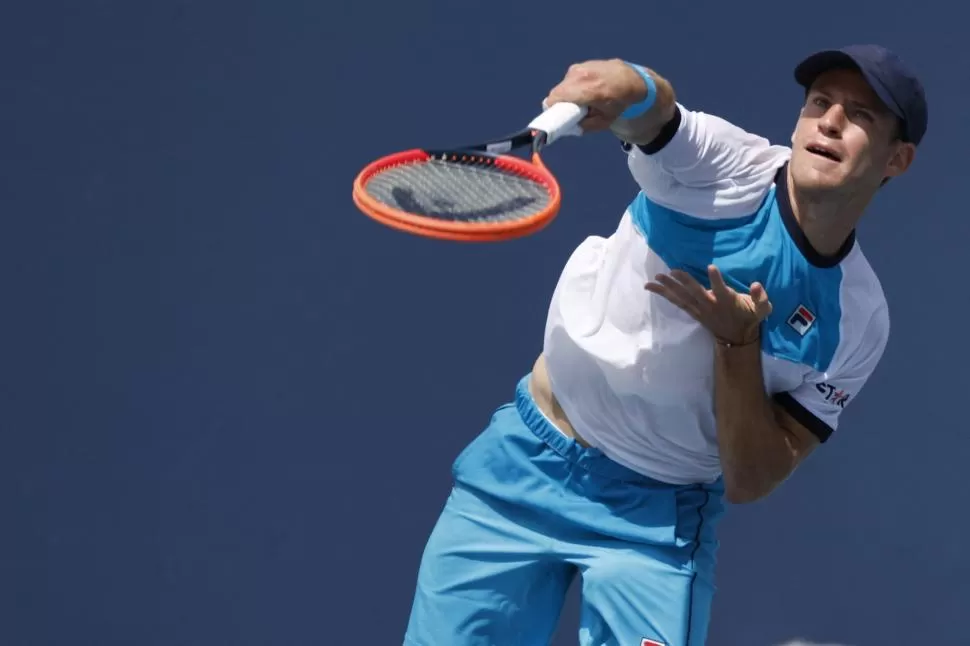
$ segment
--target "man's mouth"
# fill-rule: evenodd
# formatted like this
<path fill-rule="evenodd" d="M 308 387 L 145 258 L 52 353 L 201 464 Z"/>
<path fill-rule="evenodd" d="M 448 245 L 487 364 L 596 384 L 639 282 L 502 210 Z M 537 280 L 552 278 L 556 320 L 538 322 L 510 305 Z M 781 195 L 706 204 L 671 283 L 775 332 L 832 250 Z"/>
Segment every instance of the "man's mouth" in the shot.
<path fill-rule="evenodd" d="M 811 144 L 806 147 L 807 151 L 811 153 L 839 163 L 842 158 L 832 149 L 820 144 Z"/>

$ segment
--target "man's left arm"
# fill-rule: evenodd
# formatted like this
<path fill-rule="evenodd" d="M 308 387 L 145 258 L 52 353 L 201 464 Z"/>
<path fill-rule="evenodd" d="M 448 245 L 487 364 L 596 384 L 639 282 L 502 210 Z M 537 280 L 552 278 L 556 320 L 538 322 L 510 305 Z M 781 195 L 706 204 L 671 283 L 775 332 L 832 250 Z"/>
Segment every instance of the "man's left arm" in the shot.
<path fill-rule="evenodd" d="M 868 330 L 838 372 L 807 381 L 795 390 L 770 396 L 764 386 L 760 343 L 737 346 L 718 344 L 715 353 L 715 408 L 720 456 L 724 476 L 726 497 L 734 504 L 753 502 L 766 496 L 791 475 L 800 463 L 820 444 L 826 442 L 835 431 L 844 408 L 859 393 L 883 354 L 888 336 L 888 323 L 879 311 L 871 323 Z"/>
<path fill-rule="evenodd" d="M 867 323 L 835 354 L 831 370 L 806 380 L 797 389 L 772 396 L 765 389 L 762 366 L 761 327 L 773 308 L 761 283 L 752 283 L 747 293 L 740 293 L 728 287 L 718 268 L 712 265 L 708 269 L 711 288 L 707 289 L 687 272 L 677 269 L 658 275 L 644 286 L 646 290 L 662 296 L 688 313 L 712 333 L 716 341 L 714 376 L 714 408 L 726 498 L 733 503 L 753 502 L 766 496 L 785 480 L 804 459 L 836 430 L 842 412 L 849 400 L 859 393 L 881 359 L 888 339 L 889 326 L 888 311 L 884 301 L 875 308 Z"/>
<path fill-rule="evenodd" d="M 715 352 L 715 409 L 720 458 L 725 485 L 725 495 L 729 502 L 736 504 L 753 502 L 766 496 L 787 478 L 795 469 L 823 440 L 796 419 L 766 393 L 763 380 L 761 349 L 760 343 L 755 342 L 748 345 L 731 347 L 718 343 Z"/>

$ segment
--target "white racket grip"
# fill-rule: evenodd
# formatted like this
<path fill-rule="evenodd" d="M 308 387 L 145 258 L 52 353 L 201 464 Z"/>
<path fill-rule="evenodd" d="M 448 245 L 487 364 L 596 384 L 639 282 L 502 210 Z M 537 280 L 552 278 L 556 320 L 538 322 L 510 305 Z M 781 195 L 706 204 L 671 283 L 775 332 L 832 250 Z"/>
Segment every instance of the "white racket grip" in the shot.
<path fill-rule="evenodd" d="M 539 130 L 546 133 L 546 146 L 563 136 L 580 136 L 584 133 L 578 124 L 586 115 L 588 111 L 586 107 L 566 102 L 560 102 L 554 104 L 546 109 L 529 123 L 529 129 Z"/>

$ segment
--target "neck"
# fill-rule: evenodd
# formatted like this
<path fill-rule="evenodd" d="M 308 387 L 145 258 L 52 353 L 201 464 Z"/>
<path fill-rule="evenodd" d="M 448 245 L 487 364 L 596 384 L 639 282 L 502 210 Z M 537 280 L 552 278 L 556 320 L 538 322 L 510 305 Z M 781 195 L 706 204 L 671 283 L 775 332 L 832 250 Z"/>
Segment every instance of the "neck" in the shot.
<path fill-rule="evenodd" d="M 848 196 L 833 194 L 814 194 L 796 189 L 789 166 L 788 173 L 788 193 L 794 216 L 808 241 L 817 253 L 823 256 L 834 256 L 839 252 L 854 230 L 866 206 L 853 196 Z"/>

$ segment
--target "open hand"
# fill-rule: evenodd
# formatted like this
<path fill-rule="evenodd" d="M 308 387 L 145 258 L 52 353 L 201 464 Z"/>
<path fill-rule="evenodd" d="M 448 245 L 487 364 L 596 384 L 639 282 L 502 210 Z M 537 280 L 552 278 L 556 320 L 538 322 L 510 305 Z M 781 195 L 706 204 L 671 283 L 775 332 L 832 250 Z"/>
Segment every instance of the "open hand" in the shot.
<path fill-rule="evenodd" d="M 658 274 L 654 282 L 647 282 L 645 289 L 665 298 L 689 314 L 722 342 L 737 345 L 747 344 L 757 340 L 760 332 L 760 323 L 772 312 L 772 306 L 762 285 L 756 282 L 751 284 L 748 294 L 741 294 L 728 287 L 716 266 L 710 264 L 708 272 L 712 289 L 706 289 L 688 273 L 680 270 L 673 270 L 668 274 Z"/>

